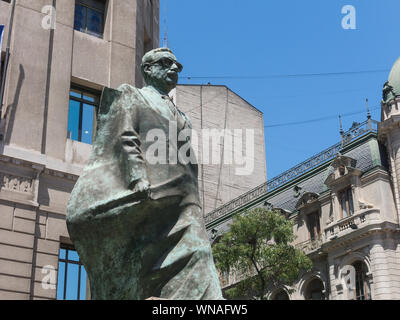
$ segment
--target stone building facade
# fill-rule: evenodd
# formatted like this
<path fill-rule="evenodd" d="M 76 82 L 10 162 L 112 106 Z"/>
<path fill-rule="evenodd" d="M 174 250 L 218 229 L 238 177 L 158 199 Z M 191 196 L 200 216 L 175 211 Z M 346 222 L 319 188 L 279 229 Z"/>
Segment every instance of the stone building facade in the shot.
<path fill-rule="evenodd" d="M 140 71 L 141 59 L 145 52 L 159 46 L 159 0 L 16 0 L 14 21 L 11 39 L 11 53 L 7 76 L 4 104 L 0 126 L 0 299 L 88 299 L 85 272 L 70 241 L 65 222 L 66 208 L 70 194 L 89 156 L 96 126 L 96 111 L 103 87 L 116 88 L 124 82 L 141 88 L 144 83 Z M 233 167 L 222 165 L 199 165 L 201 197 L 207 212 L 265 181 L 266 175 L 263 118 L 262 113 L 224 86 L 190 86 L 180 85 L 173 94 L 177 106 L 192 118 L 194 129 L 199 131 L 203 128 L 240 129 L 255 128 L 255 152 L 251 159 L 254 165 L 253 173 L 246 177 L 236 177 Z M 7 44 L 12 2 L 0 0 L 0 23 L 6 26 L 2 49 L 3 55 Z M 45 28 L 49 12 L 49 6 L 53 6 L 56 12 L 54 28 Z M 221 148 L 218 156 L 223 157 L 223 150 L 230 148 L 223 138 L 218 143 Z"/>
<path fill-rule="evenodd" d="M 159 0 L 16 0 L 14 21 L 11 37 L 11 52 L 0 132 L 0 299 L 56 299 L 57 272 L 60 246 L 70 244 L 65 222 L 65 212 L 70 193 L 92 148 L 89 143 L 94 133 L 95 108 L 103 86 L 115 88 L 124 82 L 141 87 L 143 82 L 140 70 L 141 59 L 144 53 L 159 45 Z M 6 26 L 2 49 L 3 53 L 8 40 L 12 2 L 1 0 L 0 5 L 0 23 Z M 56 9 L 55 28 L 46 28 L 49 6 Z M 47 286 L 42 286 L 42 279 L 47 276 Z M 77 112 L 80 116 L 74 119 L 71 115 Z M 51 267 L 55 268 L 55 274 L 51 273 Z"/>
<path fill-rule="evenodd" d="M 394 65 L 383 91 L 381 122 L 373 121 L 369 115 L 364 123 L 354 123 L 349 131 L 341 133 L 341 141 L 291 169 L 209 213 L 206 217 L 206 225 L 211 241 L 217 241 L 229 228 L 232 216 L 248 209 L 259 207 L 277 210 L 294 222 L 294 232 L 297 238 L 293 244 L 303 250 L 313 260 L 313 268 L 311 272 L 301 275 L 292 288 L 270 288 L 266 293 L 267 299 L 286 300 L 318 299 L 347 300 L 352 299 L 365 300 L 400 299 L 400 209 L 399 205 L 400 153 L 400 58 Z M 225 289 L 235 285 L 242 277 L 232 274 L 220 278 Z M 294 293 L 289 293 L 288 289 L 294 289 Z"/>

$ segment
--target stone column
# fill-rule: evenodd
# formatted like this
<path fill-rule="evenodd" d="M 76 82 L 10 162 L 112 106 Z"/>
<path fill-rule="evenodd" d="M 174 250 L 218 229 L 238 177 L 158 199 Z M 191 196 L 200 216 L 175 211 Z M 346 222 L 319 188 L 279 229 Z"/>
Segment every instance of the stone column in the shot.
<path fill-rule="evenodd" d="M 370 252 L 371 266 L 371 270 L 373 277 L 373 284 L 371 284 L 371 291 L 373 300 L 378 300 L 393 299 L 392 290 L 391 286 L 392 286 L 390 274 L 388 266 L 388 261 L 386 252 L 385 247 L 385 234 L 377 234 L 371 238 L 371 243 L 373 243 Z"/>

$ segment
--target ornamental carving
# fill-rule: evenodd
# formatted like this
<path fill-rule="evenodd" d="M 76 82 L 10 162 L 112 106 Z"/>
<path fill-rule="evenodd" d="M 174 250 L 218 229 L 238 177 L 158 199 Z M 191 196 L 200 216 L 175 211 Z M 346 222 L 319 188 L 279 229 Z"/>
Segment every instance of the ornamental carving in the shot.
<path fill-rule="evenodd" d="M 333 167 L 333 172 L 328 176 L 324 183 L 329 187 L 338 182 L 343 180 L 343 178 L 351 176 L 358 176 L 362 174 L 362 171 L 356 168 L 357 160 L 346 156 L 344 156 L 338 153 L 336 158 L 331 164 L 332 169 Z"/>
<path fill-rule="evenodd" d="M 33 187 L 33 180 L 30 178 L 22 177 L 8 174 L 0 172 L 0 191 L 6 190 L 9 191 L 25 193 L 32 193 Z"/>
<path fill-rule="evenodd" d="M 305 192 L 298 201 L 296 205 L 296 209 L 299 209 L 303 207 L 318 201 L 319 195 L 319 194 L 311 192 Z"/>

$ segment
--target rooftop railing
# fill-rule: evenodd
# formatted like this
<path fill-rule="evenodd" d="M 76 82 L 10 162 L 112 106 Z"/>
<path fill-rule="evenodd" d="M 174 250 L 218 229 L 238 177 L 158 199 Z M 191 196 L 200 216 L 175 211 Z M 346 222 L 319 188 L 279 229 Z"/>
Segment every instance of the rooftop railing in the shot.
<path fill-rule="evenodd" d="M 349 131 L 342 133 L 341 142 L 340 142 L 286 171 L 274 178 L 259 186 L 228 202 L 222 206 L 212 211 L 205 216 L 206 225 L 211 222 L 224 216 L 230 212 L 252 201 L 261 195 L 272 191 L 307 172 L 335 158 L 337 154 L 345 148 L 349 144 L 360 137 L 370 132 L 377 132 L 378 122 L 369 118 L 368 120 L 360 124 L 355 122 Z"/>

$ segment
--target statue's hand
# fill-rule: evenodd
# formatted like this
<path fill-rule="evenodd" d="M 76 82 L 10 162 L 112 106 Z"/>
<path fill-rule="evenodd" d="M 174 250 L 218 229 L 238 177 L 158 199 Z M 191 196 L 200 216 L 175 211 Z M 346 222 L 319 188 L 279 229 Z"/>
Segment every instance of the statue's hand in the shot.
<path fill-rule="evenodd" d="M 132 190 L 135 193 L 142 195 L 146 198 L 148 197 L 150 190 L 150 185 L 149 181 L 145 180 L 146 179 L 142 179 L 137 182 Z"/>

